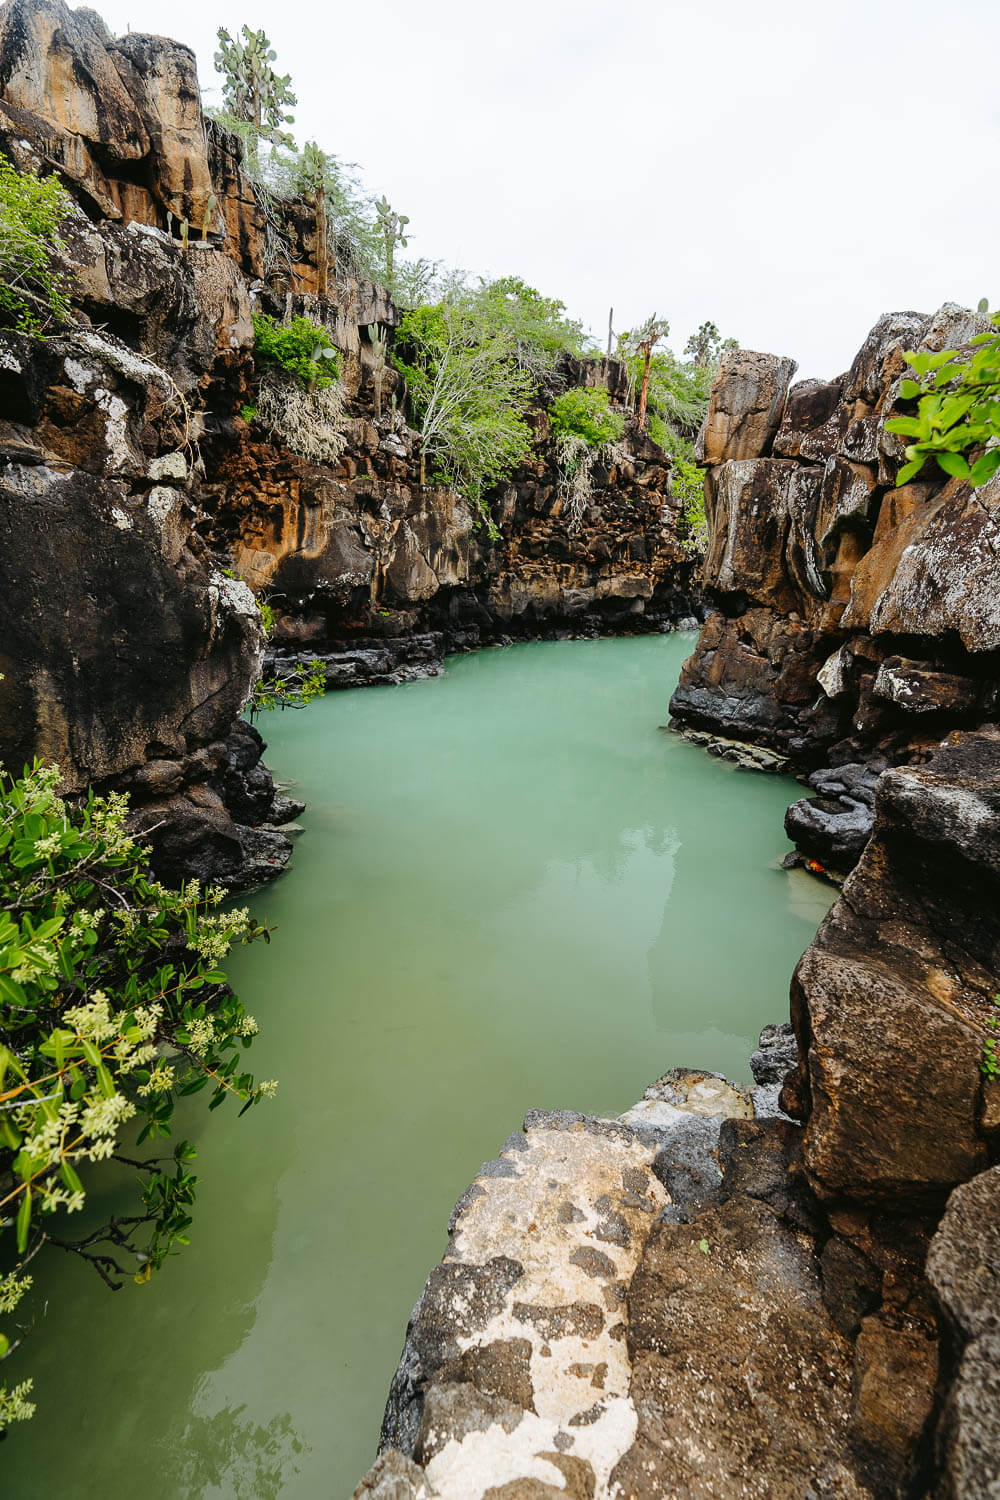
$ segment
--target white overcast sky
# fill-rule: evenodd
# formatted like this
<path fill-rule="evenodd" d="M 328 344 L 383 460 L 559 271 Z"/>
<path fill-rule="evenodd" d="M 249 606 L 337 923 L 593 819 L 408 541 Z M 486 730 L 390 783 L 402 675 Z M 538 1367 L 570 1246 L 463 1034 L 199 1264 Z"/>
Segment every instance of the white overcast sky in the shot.
<path fill-rule="evenodd" d="M 793 355 L 802 376 L 840 373 L 881 311 L 1000 299 L 1000 197 L 995 188 L 1000 99 L 994 80 L 1000 33 L 999 0 L 657 0 L 507 0 L 500 6 L 465 0 L 385 0 L 369 5 L 311 0 L 92 0 L 112 29 L 168 34 L 195 48 L 206 103 L 220 102 L 212 60 L 218 25 L 264 27 L 299 96 L 294 133 L 362 166 L 365 185 L 411 216 L 411 251 L 485 275 L 519 274 L 548 295 L 559 296 L 603 341 L 610 304 L 621 330 L 654 311 L 670 319 L 675 349 L 705 317 L 747 347 Z"/>

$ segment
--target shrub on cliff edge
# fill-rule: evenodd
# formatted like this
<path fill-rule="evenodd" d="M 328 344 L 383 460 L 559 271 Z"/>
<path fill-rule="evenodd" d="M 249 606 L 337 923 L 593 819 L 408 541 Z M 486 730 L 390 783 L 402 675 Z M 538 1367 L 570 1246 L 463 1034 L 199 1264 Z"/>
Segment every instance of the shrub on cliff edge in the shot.
<path fill-rule="evenodd" d="M 70 200 L 54 175 L 43 178 L 20 172 L 10 163 L 0 157 L 0 323 L 30 336 L 41 336 L 53 326 L 70 319 L 67 279 L 56 261 L 61 247 L 59 224 L 71 209 Z"/>
<path fill-rule="evenodd" d="M 340 378 L 340 357 L 325 328 L 300 315 L 283 324 L 263 313 L 255 313 L 253 317 L 255 362 L 262 368 L 278 368 L 293 378 L 304 390 L 321 391 L 333 385 Z"/>
<path fill-rule="evenodd" d="M 18 780 L 0 772 L 0 1249 L 7 1274 L 0 1273 L 0 1365 L 21 1342 L 9 1319 L 31 1284 L 23 1270 L 46 1243 L 72 1251 L 92 1264 L 110 1287 L 146 1282 L 176 1248 L 187 1244 L 196 1180 L 189 1168 L 195 1150 L 182 1140 L 165 1156 L 139 1154 L 145 1142 L 170 1138 L 176 1101 L 208 1087 L 212 1110 L 232 1095 L 246 1109 L 274 1090 L 274 1083 L 257 1084 L 240 1063 L 258 1027 L 229 987 L 219 965 L 233 944 L 269 935 L 245 910 L 217 912 L 224 892 L 190 882 L 175 893 L 151 878 L 146 852 L 126 832 L 127 798 L 114 794 L 73 807 L 57 795 L 59 771 L 37 763 Z M 92 1180 L 109 1160 L 125 1164 L 136 1176 L 136 1211 L 70 1240 L 61 1221 L 82 1208 Z M 0 1378 L 0 1429 L 33 1415 L 29 1381 L 10 1388 Z"/>
<path fill-rule="evenodd" d="M 624 431 L 625 418 L 610 409 L 610 400 L 608 390 L 601 388 L 571 387 L 555 399 L 549 407 L 549 416 L 553 434 L 557 437 L 562 434 L 574 435 L 584 439 L 588 445 L 595 448 L 619 440 Z"/>

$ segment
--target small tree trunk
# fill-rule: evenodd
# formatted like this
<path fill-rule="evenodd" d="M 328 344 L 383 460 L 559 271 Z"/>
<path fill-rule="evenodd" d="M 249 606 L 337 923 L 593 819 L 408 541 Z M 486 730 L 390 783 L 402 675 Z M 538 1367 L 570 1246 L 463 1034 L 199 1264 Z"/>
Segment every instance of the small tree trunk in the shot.
<path fill-rule="evenodd" d="M 643 349 L 644 361 L 643 377 L 638 411 L 638 425 L 640 431 L 644 429 L 647 403 L 652 349 L 648 347 Z"/>
<path fill-rule="evenodd" d="M 328 294 L 328 243 L 325 189 L 321 184 L 315 193 L 315 218 L 317 281 L 317 294 L 325 298 Z"/>
<path fill-rule="evenodd" d="M 613 306 L 609 310 L 607 351 L 607 357 L 610 359 L 612 353 L 613 335 Z"/>
<path fill-rule="evenodd" d="M 377 364 L 374 373 L 374 381 L 375 409 L 376 421 L 380 421 L 382 414 L 382 387 L 383 373 L 381 364 Z"/>
<path fill-rule="evenodd" d="M 420 460 L 420 486 L 422 490 L 425 486 L 425 464 L 426 462 L 424 453 L 422 449 Z"/>

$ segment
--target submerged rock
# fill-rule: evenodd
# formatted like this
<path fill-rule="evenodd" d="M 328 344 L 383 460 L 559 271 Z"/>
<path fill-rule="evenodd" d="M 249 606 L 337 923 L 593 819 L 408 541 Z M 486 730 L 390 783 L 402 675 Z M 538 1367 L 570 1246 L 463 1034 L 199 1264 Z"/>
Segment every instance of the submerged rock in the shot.
<path fill-rule="evenodd" d="M 844 874 L 853 868 L 861 856 L 874 825 L 875 787 L 884 763 L 875 768 L 860 764 L 849 764 L 812 773 L 808 778 L 808 784 L 820 793 L 820 797 L 799 800 L 789 806 L 785 816 L 785 833 L 806 858 L 819 862 L 825 869 Z"/>

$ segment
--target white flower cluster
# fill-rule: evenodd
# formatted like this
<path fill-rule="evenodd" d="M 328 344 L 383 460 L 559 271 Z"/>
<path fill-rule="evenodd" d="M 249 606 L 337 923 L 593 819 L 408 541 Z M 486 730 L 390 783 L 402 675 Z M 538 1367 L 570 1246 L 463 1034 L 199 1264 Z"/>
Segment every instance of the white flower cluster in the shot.
<path fill-rule="evenodd" d="M 145 1097 L 170 1091 L 174 1084 L 174 1068 L 161 1062 L 151 1073 L 147 1082 L 139 1087 L 138 1093 Z"/>
<path fill-rule="evenodd" d="M 6 1426 L 15 1422 L 28 1420 L 35 1415 L 35 1405 L 26 1399 L 33 1389 L 33 1381 L 29 1379 L 10 1389 L 5 1386 L 0 1386 L 0 1434 Z"/>
<path fill-rule="evenodd" d="M 85 1200 L 85 1196 L 82 1190 L 70 1191 L 60 1185 L 44 1185 L 42 1192 L 42 1208 L 44 1212 L 53 1212 L 58 1206 L 63 1206 L 68 1214 L 82 1209 Z"/>
<path fill-rule="evenodd" d="M 34 846 L 35 857 L 46 858 L 59 852 L 62 845 L 62 835 L 58 832 L 53 832 L 35 841 Z"/>
<path fill-rule="evenodd" d="M 14 1311 L 22 1298 L 32 1286 L 33 1281 L 31 1276 L 19 1276 L 13 1272 L 0 1278 L 0 1314 L 8 1314 Z"/>
<path fill-rule="evenodd" d="M 79 1122 L 83 1135 L 95 1141 L 101 1138 L 113 1140 L 120 1125 L 135 1114 L 135 1107 L 125 1096 L 115 1092 L 109 1097 L 91 1098 L 83 1112 Z"/>
<path fill-rule="evenodd" d="M 187 1028 L 190 1040 L 188 1045 L 190 1050 L 198 1054 L 203 1054 L 209 1050 L 216 1040 L 214 1025 L 209 1018 L 194 1020 Z"/>
<path fill-rule="evenodd" d="M 104 991 L 95 990 L 85 1004 L 67 1008 L 62 1015 L 62 1020 L 65 1025 L 75 1031 L 83 1039 L 98 1044 L 113 1037 L 118 1031 L 118 1018 L 111 1015 L 110 1002 Z"/>
<path fill-rule="evenodd" d="M 199 921 L 196 934 L 186 945 L 208 963 L 217 964 L 227 955 L 236 939 L 243 936 L 249 930 L 249 911 L 245 908 L 230 912 L 203 916 Z"/>

